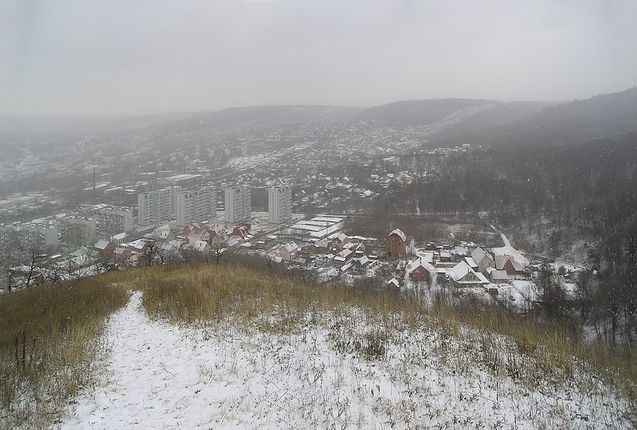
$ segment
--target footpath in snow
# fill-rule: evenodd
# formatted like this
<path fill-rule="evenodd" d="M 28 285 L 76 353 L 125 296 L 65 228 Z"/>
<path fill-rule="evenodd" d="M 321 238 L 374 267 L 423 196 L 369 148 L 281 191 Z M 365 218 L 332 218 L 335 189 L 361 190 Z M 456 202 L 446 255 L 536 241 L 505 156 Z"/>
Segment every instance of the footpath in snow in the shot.
<path fill-rule="evenodd" d="M 127 306 L 110 318 L 105 335 L 111 351 L 102 364 L 105 368 L 101 384 L 80 394 L 69 406 L 63 420 L 55 428 L 78 429 L 340 428 L 535 428 L 622 428 L 630 425 L 625 413 L 628 407 L 622 399 L 594 379 L 584 391 L 569 383 L 561 388 L 549 385 L 533 389 L 500 375 L 496 376 L 470 359 L 480 349 L 425 327 L 395 333 L 382 358 L 368 359 L 336 348 L 334 339 L 352 332 L 361 338 L 375 328 L 364 323 L 345 328 L 333 322 L 304 324 L 295 334 L 276 334 L 257 331 L 242 332 L 223 322 L 207 328 L 187 328 L 149 320 L 141 307 L 141 293 L 135 293 Z"/>

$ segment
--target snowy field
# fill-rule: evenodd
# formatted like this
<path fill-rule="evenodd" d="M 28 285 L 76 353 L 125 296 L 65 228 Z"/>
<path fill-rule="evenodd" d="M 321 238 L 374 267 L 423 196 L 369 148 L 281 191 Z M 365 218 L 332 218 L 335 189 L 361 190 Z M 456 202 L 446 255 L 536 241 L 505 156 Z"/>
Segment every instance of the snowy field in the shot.
<path fill-rule="evenodd" d="M 180 326 L 149 320 L 141 307 L 141 293 L 135 293 L 127 306 L 110 317 L 105 336 L 111 350 L 101 363 L 103 376 L 98 387 L 81 393 L 69 406 L 63 419 L 53 428 L 83 429 L 362 428 L 631 428 L 626 414 L 630 407 L 620 396 L 593 376 L 577 375 L 563 383 L 554 383 L 544 380 L 534 384 L 529 377 L 515 376 L 514 361 L 523 359 L 506 353 L 509 347 L 503 338 L 462 328 L 423 324 L 417 329 L 400 327 L 391 333 L 382 333 L 362 311 L 345 311 L 337 315 L 306 315 L 306 321 L 293 331 L 260 330 L 257 326 L 238 329 L 232 321 L 223 321 L 199 328 Z"/>

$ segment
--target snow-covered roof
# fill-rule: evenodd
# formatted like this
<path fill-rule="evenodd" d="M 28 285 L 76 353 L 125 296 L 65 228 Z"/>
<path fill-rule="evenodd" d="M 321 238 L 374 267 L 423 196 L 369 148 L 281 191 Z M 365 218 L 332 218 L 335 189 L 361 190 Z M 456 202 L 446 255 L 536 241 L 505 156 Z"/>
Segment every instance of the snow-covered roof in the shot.
<path fill-rule="evenodd" d="M 399 229 L 394 229 L 393 232 L 392 230 L 388 236 L 388 237 L 394 235 L 394 234 L 399 236 L 405 243 L 406 241 L 406 235 Z"/>
<path fill-rule="evenodd" d="M 448 269 L 448 273 L 454 281 L 459 281 L 463 278 L 469 273 L 473 271 L 470 267 L 465 261 L 460 261 L 457 265 L 450 269 Z"/>
<path fill-rule="evenodd" d="M 389 280 L 387 284 L 395 286 L 397 288 L 401 287 L 399 281 L 395 278 L 391 278 L 393 279 Z"/>
<path fill-rule="evenodd" d="M 421 257 L 409 263 L 408 267 L 407 265 L 407 270 L 409 274 L 418 268 L 421 267 L 425 268 L 428 272 L 432 273 L 436 270 L 431 265 L 431 264 Z"/>
<path fill-rule="evenodd" d="M 110 242 L 109 241 L 104 239 L 100 239 L 95 243 L 94 247 L 97 249 L 103 250 L 107 247 Z"/>
<path fill-rule="evenodd" d="M 493 269 L 494 270 L 489 271 L 488 273 L 491 279 L 494 280 L 505 280 L 509 279 L 509 277 L 506 271 Z"/>
<path fill-rule="evenodd" d="M 292 252 L 299 249 L 299 246 L 293 241 L 291 241 L 281 246 L 284 248 L 289 252 Z"/>
<path fill-rule="evenodd" d="M 515 259 L 514 257 L 506 255 L 502 255 L 500 256 L 496 256 L 495 262 L 496 264 L 496 269 L 501 270 L 503 269 L 507 262 L 507 261 L 511 261 L 512 264 L 515 270 L 520 272 L 525 270 L 525 268 L 523 264 Z"/>
<path fill-rule="evenodd" d="M 478 267 L 477 263 L 475 261 L 472 257 L 465 257 L 465 261 L 470 267 L 474 268 L 474 269 Z"/>
<path fill-rule="evenodd" d="M 489 254 L 486 251 L 480 247 L 476 247 L 471 254 L 471 258 L 473 259 L 475 263 L 479 265 L 482 261 L 483 258 Z"/>

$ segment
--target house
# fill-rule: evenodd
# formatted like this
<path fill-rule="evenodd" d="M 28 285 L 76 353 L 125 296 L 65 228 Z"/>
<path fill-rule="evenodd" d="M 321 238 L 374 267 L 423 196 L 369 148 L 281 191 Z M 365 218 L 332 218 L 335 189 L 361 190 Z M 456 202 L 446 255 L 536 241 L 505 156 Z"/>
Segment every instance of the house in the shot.
<path fill-rule="evenodd" d="M 123 232 L 112 236 L 111 239 L 112 242 L 116 245 L 121 245 L 125 240 L 127 236 L 127 233 Z"/>
<path fill-rule="evenodd" d="M 338 234 L 336 238 L 337 241 L 339 246 L 343 247 L 347 244 L 349 239 L 348 236 L 341 232 L 341 233 Z"/>
<path fill-rule="evenodd" d="M 114 249 L 114 255 L 117 261 L 121 262 L 125 262 L 130 260 L 132 256 L 132 251 L 129 249 L 118 247 Z"/>
<path fill-rule="evenodd" d="M 494 283 L 498 284 L 506 282 L 510 279 L 509 276 L 505 270 L 498 270 L 493 267 L 488 267 L 486 270 L 490 281 Z"/>
<path fill-rule="evenodd" d="M 295 242 L 291 241 L 291 242 L 284 244 L 279 247 L 279 254 L 284 261 L 290 261 L 294 260 L 297 256 L 300 250 L 300 248 Z"/>
<path fill-rule="evenodd" d="M 447 271 L 448 274 L 456 286 L 461 287 L 473 287 L 486 285 L 490 283 L 481 272 L 476 272 L 463 260 L 455 266 Z"/>
<path fill-rule="evenodd" d="M 208 242 L 207 241 L 199 240 L 200 241 L 196 241 L 193 245 L 193 247 L 196 251 L 204 253 L 209 251 L 210 250 L 210 246 Z"/>
<path fill-rule="evenodd" d="M 477 266 L 477 271 L 475 268 L 474 270 L 481 273 L 486 274 L 487 267 L 495 267 L 495 262 L 489 253 L 480 247 L 476 247 L 471 253 L 471 257 L 474 261 Z"/>
<path fill-rule="evenodd" d="M 430 282 L 432 278 L 432 274 L 433 268 L 426 262 L 421 258 L 411 262 L 408 268 L 408 273 L 411 280 L 418 282 Z"/>
<path fill-rule="evenodd" d="M 387 237 L 385 243 L 387 256 L 390 258 L 404 258 L 406 255 L 406 235 L 399 229 L 394 229 Z"/>
<path fill-rule="evenodd" d="M 115 244 L 109 241 L 104 239 L 100 239 L 94 246 L 95 249 L 100 252 L 100 255 L 104 258 L 106 258 L 112 256 L 115 249 Z"/>
<path fill-rule="evenodd" d="M 386 283 L 387 287 L 391 289 L 400 289 L 400 285 L 399 281 L 395 278 L 393 278 Z"/>
<path fill-rule="evenodd" d="M 505 271 L 510 278 L 525 278 L 526 274 L 524 265 L 519 262 L 511 256 L 503 255 L 505 256 L 496 256 L 495 263 L 495 269 Z"/>
<path fill-rule="evenodd" d="M 174 239 L 174 235 L 172 235 L 170 227 L 168 224 L 156 228 L 152 233 L 151 236 L 155 239 L 166 241 Z"/>

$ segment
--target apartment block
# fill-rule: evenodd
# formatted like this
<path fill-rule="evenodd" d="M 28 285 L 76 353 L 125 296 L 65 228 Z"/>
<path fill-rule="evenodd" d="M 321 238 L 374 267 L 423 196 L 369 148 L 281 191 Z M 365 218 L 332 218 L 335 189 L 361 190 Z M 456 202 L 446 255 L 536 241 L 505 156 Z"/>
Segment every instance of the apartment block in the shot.
<path fill-rule="evenodd" d="M 244 221 L 249 219 L 251 215 L 251 191 L 250 186 L 230 186 L 225 188 L 225 221 L 228 223 L 235 223 L 240 221 Z"/>
<path fill-rule="evenodd" d="M 138 194 L 138 225 L 151 225 L 170 220 L 175 217 L 175 207 L 176 193 L 181 190 L 181 187 L 169 187 L 158 190 L 146 192 Z"/>
<path fill-rule="evenodd" d="M 108 207 L 99 209 L 95 214 L 98 232 L 102 235 L 109 237 L 116 234 L 124 232 L 128 233 L 133 230 L 133 210 L 129 208 L 119 207 Z"/>
<path fill-rule="evenodd" d="M 292 218 L 292 195 L 290 185 L 283 184 L 270 188 L 268 191 L 268 202 L 269 222 L 279 224 L 290 222 Z"/>
<path fill-rule="evenodd" d="M 0 231 L 0 242 L 4 246 L 14 247 L 19 246 L 25 251 L 45 251 L 54 249 L 58 247 L 58 230 L 56 226 L 52 226 L 40 224 L 17 224 L 9 226 L 1 226 Z"/>
<path fill-rule="evenodd" d="M 70 246 L 92 246 L 96 240 L 96 222 L 94 219 L 86 218 L 65 218 L 60 225 L 61 238 L 64 243 Z"/>
<path fill-rule="evenodd" d="M 217 195 L 215 187 L 210 185 L 188 190 L 180 190 L 175 193 L 175 208 L 177 225 L 184 226 L 192 222 L 196 222 L 208 220 L 212 217 L 216 216 L 216 211 Z"/>

